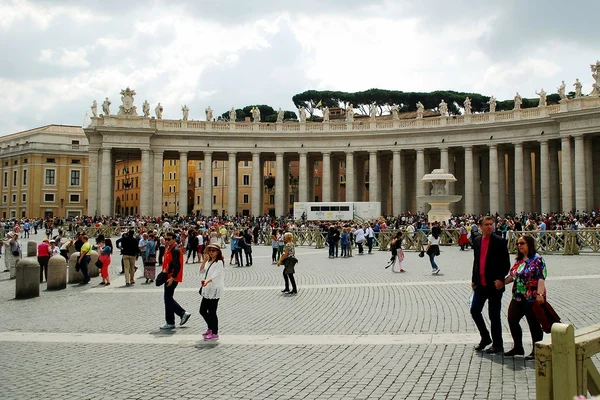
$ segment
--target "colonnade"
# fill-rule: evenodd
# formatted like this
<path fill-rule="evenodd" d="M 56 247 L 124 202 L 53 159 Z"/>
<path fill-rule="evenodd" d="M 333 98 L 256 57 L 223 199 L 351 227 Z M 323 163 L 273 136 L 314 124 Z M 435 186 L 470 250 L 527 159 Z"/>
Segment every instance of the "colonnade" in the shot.
<path fill-rule="evenodd" d="M 401 147 L 388 145 L 381 149 L 349 150 L 282 149 L 278 151 L 258 148 L 233 150 L 225 148 L 170 150 L 149 147 L 140 149 L 141 165 L 141 189 L 140 214 L 160 216 L 162 208 L 162 166 L 165 159 L 179 159 L 179 193 L 187 193 L 188 181 L 187 160 L 203 160 L 202 210 L 205 215 L 212 213 L 213 160 L 227 160 L 229 168 L 227 190 L 228 214 L 232 215 L 241 212 L 237 208 L 238 177 L 237 166 L 240 161 L 252 161 L 251 186 L 251 214 L 262 215 L 263 178 L 263 162 L 275 160 L 276 166 L 275 199 L 275 214 L 284 216 L 289 208 L 289 186 L 286 179 L 279 178 L 289 176 L 289 162 L 298 162 L 298 201 L 314 201 L 314 161 L 322 162 L 322 196 L 319 201 L 339 201 L 340 174 L 345 174 L 345 201 L 381 201 L 382 213 L 396 215 L 406 212 L 427 212 L 429 207 L 418 198 L 429 193 L 431 185 L 421 181 L 422 176 L 439 167 L 455 175 L 458 181 L 448 186 L 449 194 L 460 194 L 464 198 L 452 207 L 455 213 L 487 213 L 544 212 L 579 210 L 592 210 L 600 205 L 600 174 L 594 174 L 593 160 L 600 160 L 600 136 L 596 134 L 584 134 L 554 138 L 543 138 L 543 131 L 538 140 L 516 140 L 512 143 L 490 141 L 487 145 L 475 144 Z M 91 214 L 109 215 L 113 213 L 113 195 L 108 188 L 113 188 L 115 153 L 121 149 L 102 145 L 95 149 L 90 148 L 90 170 L 99 166 L 101 183 L 90 180 L 89 209 Z M 187 214 L 187 195 L 181 195 L 179 203 L 180 214 Z"/>

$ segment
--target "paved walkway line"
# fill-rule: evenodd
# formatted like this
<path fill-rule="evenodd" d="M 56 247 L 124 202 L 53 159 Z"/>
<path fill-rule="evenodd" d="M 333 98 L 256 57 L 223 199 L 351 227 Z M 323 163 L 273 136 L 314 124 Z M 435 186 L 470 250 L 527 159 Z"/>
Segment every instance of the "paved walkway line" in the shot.
<path fill-rule="evenodd" d="M 300 285 L 299 290 L 318 289 L 324 289 L 376 287 L 394 287 L 417 286 L 459 285 L 470 285 L 470 280 L 457 280 L 441 281 L 432 280 L 428 281 L 390 282 L 345 283 L 333 284 Z M 163 287 L 157 287 L 152 284 L 140 288 L 136 282 L 137 287 L 131 288 L 125 287 L 124 277 L 112 282 L 110 287 L 98 287 L 87 290 L 83 293 L 155 293 L 163 290 Z M 226 287 L 225 290 L 230 292 L 241 291 L 272 291 L 277 289 L 281 289 L 281 285 L 276 286 L 258 286 Z M 552 277 L 551 281 L 600 279 L 600 275 L 583 275 L 579 276 L 560 276 Z M 177 292 L 197 292 L 199 288 L 189 287 L 177 288 Z"/>
<path fill-rule="evenodd" d="M 153 333 L 146 334 L 82 333 L 16 332 L 0 332 L 0 342 L 54 343 L 75 344 L 119 344 L 184 345 L 211 344 L 218 343 L 224 345 L 355 345 L 422 345 L 426 344 L 443 345 L 477 344 L 480 339 L 478 333 L 446 334 L 425 333 L 419 334 L 377 335 L 223 335 L 218 342 L 205 342 L 200 334 L 180 334 L 177 329 L 170 331 L 159 331 Z M 505 337 L 510 337 L 510 333 L 504 333 Z"/>

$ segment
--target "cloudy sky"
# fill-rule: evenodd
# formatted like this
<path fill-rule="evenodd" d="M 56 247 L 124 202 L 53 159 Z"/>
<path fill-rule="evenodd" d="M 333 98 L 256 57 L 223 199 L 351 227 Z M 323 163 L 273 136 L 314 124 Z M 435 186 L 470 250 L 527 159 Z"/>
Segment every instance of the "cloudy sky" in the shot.
<path fill-rule="evenodd" d="M 520 0 L 486 1 L 328 0 L 324 1 L 250 0 L 0 0 L 0 112 L 0 135 L 54 123 L 81 125 L 95 98 L 100 105 L 105 97 L 111 98 L 114 113 L 120 103 L 119 90 L 128 86 L 136 90 L 138 108 L 146 98 L 153 108 L 160 101 L 164 108 L 164 119 L 181 119 L 181 104 L 188 104 L 191 119 L 204 119 L 204 109 L 210 104 L 217 114 L 250 104 L 268 104 L 276 108 L 293 109 L 292 96 L 307 89 L 355 91 L 376 88 L 413 91 L 451 90 L 477 92 L 507 100 L 518 90 L 524 97 L 534 97 L 541 87 L 553 94 L 563 79 L 571 90 L 576 77 L 584 83 L 584 92 L 590 92 L 592 80 L 589 65 L 600 58 L 600 46 L 597 35 L 600 0 Z"/>

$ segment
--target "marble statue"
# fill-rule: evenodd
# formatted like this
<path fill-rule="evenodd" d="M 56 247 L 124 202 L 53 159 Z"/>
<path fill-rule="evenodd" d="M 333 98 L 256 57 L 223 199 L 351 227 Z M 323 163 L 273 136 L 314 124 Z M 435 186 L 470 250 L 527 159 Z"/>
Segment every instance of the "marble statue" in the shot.
<path fill-rule="evenodd" d="M 205 109 L 206 120 L 207 122 L 211 122 L 213 119 L 213 111 L 210 106 L 209 107 Z"/>
<path fill-rule="evenodd" d="M 145 100 L 142 107 L 143 107 L 143 116 L 147 118 L 151 117 L 150 116 L 150 106 L 147 100 Z"/>
<path fill-rule="evenodd" d="M 188 121 L 189 113 L 189 109 L 186 104 L 182 106 L 183 117 L 183 121 Z"/>
<path fill-rule="evenodd" d="M 233 106 L 229 112 L 229 118 L 230 122 L 236 122 L 237 118 L 237 114 L 235 109 Z"/>
<path fill-rule="evenodd" d="M 582 85 L 579 80 L 580 79 L 576 79 L 576 81 L 573 85 L 575 88 L 575 98 L 580 98 L 582 95 Z"/>
<path fill-rule="evenodd" d="M 277 123 L 282 123 L 284 118 L 284 112 L 280 107 L 277 113 Z"/>
<path fill-rule="evenodd" d="M 447 116 L 448 114 L 448 107 L 446 102 L 442 99 L 441 103 L 439 105 L 439 109 L 441 116 Z"/>
<path fill-rule="evenodd" d="M 391 108 L 392 118 L 394 120 L 399 120 L 399 107 L 395 104 L 393 104 Z"/>
<path fill-rule="evenodd" d="M 517 92 L 514 98 L 514 110 L 519 110 L 521 109 L 522 101 L 523 101 L 521 96 L 520 96 L 519 92 Z"/>
<path fill-rule="evenodd" d="M 98 108 L 97 102 L 98 101 L 94 100 L 92 106 L 91 105 L 92 115 L 94 117 L 98 117 L 98 113 L 97 106 Z"/>
<path fill-rule="evenodd" d="M 259 108 L 258 107 L 254 107 L 251 111 L 252 116 L 253 118 L 253 122 L 257 123 L 261 122 L 261 113 Z"/>
<path fill-rule="evenodd" d="M 471 99 L 468 97 L 467 96 L 463 104 L 465 110 L 465 114 L 472 114 L 472 110 Z"/>
<path fill-rule="evenodd" d="M 369 109 L 370 119 L 372 121 L 374 121 L 376 117 L 376 108 L 375 104 L 371 104 Z"/>
<path fill-rule="evenodd" d="M 590 65 L 593 79 L 594 79 L 593 88 L 592 93 L 591 91 L 590 96 L 600 96 L 600 61 L 597 61 L 595 65 L 594 64 Z"/>
<path fill-rule="evenodd" d="M 102 107 L 104 115 L 105 116 L 110 116 L 110 107 L 111 103 L 108 97 L 107 96 L 105 100 L 103 103 Z"/>
<path fill-rule="evenodd" d="M 305 123 L 306 121 L 306 111 L 305 107 L 301 106 L 300 105 L 299 112 L 299 122 L 301 123 Z"/>
<path fill-rule="evenodd" d="M 540 98 L 538 107 L 543 107 L 547 106 L 547 94 L 544 90 L 543 87 L 540 92 L 535 92 Z M 564 82 L 563 80 L 563 84 L 564 86 Z"/>
<path fill-rule="evenodd" d="M 155 114 L 157 119 L 162 119 L 163 108 L 160 102 L 159 102 L 155 109 Z"/>
<path fill-rule="evenodd" d="M 567 98 L 566 93 L 566 87 L 564 79 L 561 84 L 557 89 L 560 99 L 563 100 Z"/>
<path fill-rule="evenodd" d="M 448 195 L 448 192 L 446 186 L 446 181 L 444 180 L 436 180 L 432 181 L 432 187 L 431 192 L 430 192 L 432 196 L 441 196 Z"/>
<path fill-rule="evenodd" d="M 346 109 L 346 122 L 353 122 L 354 120 L 354 111 L 353 104 L 349 104 Z"/>
<path fill-rule="evenodd" d="M 496 98 L 492 95 L 490 98 L 489 102 L 488 100 L 489 108 L 490 113 L 495 113 L 496 111 Z"/>
<path fill-rule="evenodd" d="M 328 122 L 330 120 L 329 115 L 329 108 L 326 106 L 325 106 L 322 111 L 323 113 L 323 122 Z"/>
<path fill-rule="evenodd" d="M 133 105 L 134 97 L 136 94 L 135 90 L 131 90 L 128 86 L 125 90 L 121 90 L 120 94 L 121 94 L 122 105 L 119 106 L 119 110 L 118 115 L 121 116 L 137 116 L 137 107 Z"/>
<path fill-rule="evenodd" d="M 417 110 L 417 119 L 421 119 L 423 118 L 424 110 L 424 106 L 420 101 L 416 104 Z"/>

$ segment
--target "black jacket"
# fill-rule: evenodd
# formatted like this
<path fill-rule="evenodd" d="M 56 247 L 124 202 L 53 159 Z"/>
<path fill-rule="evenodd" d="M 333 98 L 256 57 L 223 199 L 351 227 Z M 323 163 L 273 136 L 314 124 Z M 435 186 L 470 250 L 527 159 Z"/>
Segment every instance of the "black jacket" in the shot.
<path fill-rule="evenodd" d="M 122 255 L 133 256 L 138 257 L 140 254 L 139 245 L 139 241 L 135 239 L 136 238 L 129 236 L 127 236 L 122 238 L 121 243 L 120 241 L 122 251 Z"/>
<path fill-rule="evenodd" d="M 472 281 L 475 285 L 475 289 L 494 289 L 494 280 L 500 280 L 503 282 L 510 269 L 510 259 L 507 247 L 507 241 L 492 233 L 486 258 L 486 264 L 484 273 L 487 285 L 487 287 L 482 286 L 480 280 L 480 255 L 482 235 L 478 236 L 473 243 L 474 257 L 472 276 Z"/>

